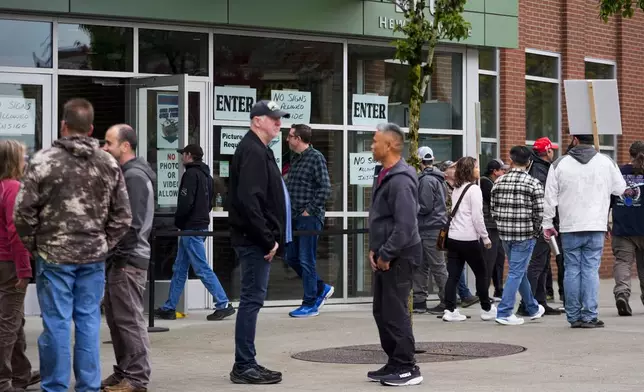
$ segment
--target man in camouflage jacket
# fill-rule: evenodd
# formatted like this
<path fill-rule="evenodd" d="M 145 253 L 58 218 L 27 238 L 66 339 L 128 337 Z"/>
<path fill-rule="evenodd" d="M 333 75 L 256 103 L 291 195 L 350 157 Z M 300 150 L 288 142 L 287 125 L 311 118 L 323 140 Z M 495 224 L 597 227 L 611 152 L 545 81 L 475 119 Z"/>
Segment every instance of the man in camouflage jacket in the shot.
<path fill-rule="evenodd" d="M 71 320 L 75 325 L 74 366 L 77 390 L 98 391 L 101 386 L 99 347 L 99 336 L 101 320 L 100 305 L 105 285 L 105 259 L 108 252 L 128 231 L 131 221 L 131 210 L 123 175 L 117 162 L 110 154 L 99 149 L 98 141 L 92 138 L 94 111 L 92 105 L 84 99 L 73 99 L 65 104 L 61 126 L 62 138 L 54 142 L 52 147 L 38 152 L 31 159 L 15 204 L 14 216 L 16 228 L 24 244 L 36 259 L 37 271 L 37 291 L 44 329 L 38 341 L 40 355 L 41 387 L 43 391 L 68 391 L 71 373 L 70 350 Z"/>

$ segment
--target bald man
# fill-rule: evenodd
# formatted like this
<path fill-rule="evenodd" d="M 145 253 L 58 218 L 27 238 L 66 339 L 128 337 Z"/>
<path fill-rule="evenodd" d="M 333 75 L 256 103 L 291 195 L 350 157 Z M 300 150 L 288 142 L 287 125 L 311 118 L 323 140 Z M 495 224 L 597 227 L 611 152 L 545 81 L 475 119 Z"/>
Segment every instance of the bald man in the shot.
<path fill-rule="evenodd" d="M 417 215 L 419 210 L 418 197 L 418 181 L 416 170 L 408 165 L 402 158 L 402 150 L 404 146 L 404 132 L 395 124 L 379 124 L 373 139 L 372 150 L 374 159 L 381 164 L 375 174 L 371 207 L 369 211 L 369 257 L 371 266 L 374 272 L 374 286 L 373 313 L 379 332 L 382 347 L 388 357 L 388 363 L 379 370 L 368 372 L 367 377 L 373 381 L 380 381 L 383 385 L 394 386 L 418 385 L 423 381 L 419 368 L 415 364 L 415 343 L 407 304 L 412 287 L 413 274 L 422 257 L 422 246 L 418 228 Z"/>
<path fill-rule="evenodd" d="M 132 222 L 128 232 L 110 252 L 107 261 L 107 281 L 104 301 L 106 318 L 110 331 L 117 364 L 113 367 L 115 372 L 102 382 L 103 391 L 147 391 L 151 370 L 149 355 L 149 340 L 146 323 L 143 314 L 143 297 L 151 251 L 148 239 L 152 227 L 154 211 L 154 186 L 155 174 L 144 158 L 136 157 L 137 137 L 136 132 L 127 124 L 113 125 L 107 132 L 103 149 L 117 160 L 123 172 L 132 211 Z"/>

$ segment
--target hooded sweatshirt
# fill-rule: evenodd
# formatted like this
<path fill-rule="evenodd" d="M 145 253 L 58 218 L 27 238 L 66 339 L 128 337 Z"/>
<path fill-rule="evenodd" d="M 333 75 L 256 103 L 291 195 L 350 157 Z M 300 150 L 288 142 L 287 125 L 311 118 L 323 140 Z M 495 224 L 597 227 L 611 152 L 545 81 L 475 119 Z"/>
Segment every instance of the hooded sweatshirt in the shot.
<path fill-rule="evenodd" d="M 550 168 L 546 183 L 545 196 L 543 229 L 554 228 L 553 221 L 558 206 L 561 233 L 600 231 L 605 232 L 607 228 L 611 195 L 619 196 L 625 192 L 626 184 L 618 167 L 612 159 L 605 155 L 597 153 L 592 146 L 584 145 L 575 146 L 565 155 L 556 160 Z"/>
<path fill-rule="evenodd" d="M 147 269 L 149 264 L 150 252 L 149 236 L 152 228 L 155 206 L 154 195 L 154 184 L 156 177 L 152 169 L 145 159 L 138 157 L 128 161 L 122 167 L 130 203 L 132 215 L 132 223 L 127 233 L 116 246 L 108 261 L 114 262 L 117 267 L 122 267 L 128 264 L 140 269 Z"/>
<path fill-rule="evenodd" d="M 417 265 L 420 261 L 414 258 L 413 246 L 419 244 L 421 240 L 418 230 L 417 214 L 419 210 L 418 199 L 418 178 L 415 170 L 402 159 L 389 169 L 381 170 L 383 166 L 377 166 L 373 189 L 372 202 L 369 212 L 369 242 L 370 250 L 385 261 L 391 262 L 397 259 L 405 259 Z"/>
<path fill-rule="evenodd" d="M 20 182 L 12 179 L 0 180 L 0 261 L 14 263 L 18 279 L 24 279 L 32 277 L 32 272 L 29 253 L 22 243 L 16 231 L 13 218 L 13 213 L 15 200 L 20 188 Z"/>
<path fill-rule="evenodd" d="M 27 249 L 51 263 L 70 264 L 104 262 L 109 250 L 113 248 L 127 232 L 131 223 L 130 204 L 122 172 L 116 160 L 108 153 L 99 149 L 99 142 L 91 137 L 76 135 L 62 138 L 54 142 L 52 147 L 38 152 L 31 158 L 22 182 L 22 186 L 15 203 L 14 218 L 16 229 Z"/>
<path fill-rule="evenodd" d="M 210 174 L 210 169 L 208 165 L 200 161 L 196 161 L 185 165 L 185 171 L 180 182 L 177 208 L 175 214 L 175 226 L 182 230 L 206 230 L 210 222 L 210 212 L 213 206 L 212 205 L 214 186 L 214 181 Z"/>
<path fill-rule="evenodd" d="M 421 233 L 431 230 L 439 230 L 445 226 L 447 222 L 447 217 L 445 175 L 439 170 L 433 167 L 428 167 L 423 170 L 419 176 L 419 183 L 418 188 L 419 192 L 418 199 L 419 204 L 418 225 Z"/>

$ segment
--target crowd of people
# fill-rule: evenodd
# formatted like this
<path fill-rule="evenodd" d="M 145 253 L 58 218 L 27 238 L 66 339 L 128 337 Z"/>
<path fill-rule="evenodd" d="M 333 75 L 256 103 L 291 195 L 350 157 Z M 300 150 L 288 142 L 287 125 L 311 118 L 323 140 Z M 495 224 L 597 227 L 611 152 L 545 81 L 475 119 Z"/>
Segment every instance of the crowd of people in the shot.
<path fill-rule="evenodd" d="M 515 146 L 509 152 L 511 165 L 494 158 L 481 179 L 477 158 L 465 157 L 438 165 L 429 145 L 417 150 L 422 163 L 420 173 L 403 159 L 405 133 L 395 124 L 379 124 L 371 146 L 376 165 L 369 219 L 369 262 L 374 272 L 373 314 L 387 362 L 382 368 L 367 373 L 368 379 L 392 386 L 418 385 L 424 380 L 415 361 L 415 343 L 408 306 L 409 293 L 413 291 L 413 312 L 439 314 L 446 323 L 468 320 L 459 310 L 458 293 L 461 308 L 480 303 L 482 320 L 517 326 L 545 315 L 561 313 L 547 304 L 551 249 L 557 258 L 559 288 L 568 321 L 573 328 L 603 328 L 598 312 L 599 267 L 606 235 L 611 234 L 615 258 L 615 300 L 619 315 L 630 316 L 630 270 L 634 261 L 644 273 L 644 219 L 641 196 L 644 185 L 644 142 L 635 142 L 629 150 L 633 161 L 621 167 L 593 148 L 593 136 L 573 135 L 568 151 L 555 160 L 556 145 L 544 137 L 531 147 Z M 33 155 L 27 166 L 24 145 L 14 140 L 0 140 L 0 379 L 0 392 L 19 391 L 40 382 L 42 391 L 68 391 L 73 368 L 77 390 L 119 392 L 146 391 L 151 377 L 150 343 L 143 313 L 143 300 L 151 252 L 150 237 L 155 209 L 155 173 L 145 160 L 136 156 L 138 134 L 129 124 L 116 124 L 107 131 L 103 147 L 93 136 L 94 107 L 85 99 L 73 99 L 64 104 L 59 140 Z M 291 125 L 286 142 L 295 154 L 287 174 L 283 175 L 269 146 L 289 116 L 273 101 L 257 101 L 250 111 L 250 129 L 239 143 L 232 160 L 227 203 L 232 245 L 241 269 L 240 302 L 235 310 L 207 259 L 202 232 L 208 230 L 217 187 L 200 146 L 191 144 L 179 150 L 185 171 L 179 184 L 175 227 L 190 233 L 180 237 L 167 302 L 153 313 L 159 318 L 174 319 L 190 266 L 216 300 L 215 311 L 206 318 L 215 322 L 236 314 L 234 364 L 229 375 L 236 384 L 275 384 L 282 381 L 282 373 L 259 365 L 255 345 L 258 315 L 266 297 L 272 260 L 280 254 L 303 281 L 302 305 L 288 313 L 292 318 L 316 317 L 335 289 L 316 273 L 317 234 L 323 227 L 326 201 L 332 191 L 325 157 L 311 145 L 312 128 L 302 124 Z M 26 355 L 24 301 L 29 280 L 35 278 L 44 331 L 38 339 L 39 371 L 34 371 Z M 100 345 L 101 306 L 110 331 L 116 363 L 110 376 L 101 380 Z M 440 304 L 427 308 L 430 275 L 437 285 Z M 465 285 L 464 264 L 468 264 L 476 278 L 476 296 Z M 73 356 L 69 345 L 74 322 Z M 515 312 L 517 291 L 522 301 Z M 506 257 L 509 269 L 503 284 Z M 609 225 L 609 211 L 612 206 L 612 229 Z M 294 237 L 293 230 L 308 232 Z"/>

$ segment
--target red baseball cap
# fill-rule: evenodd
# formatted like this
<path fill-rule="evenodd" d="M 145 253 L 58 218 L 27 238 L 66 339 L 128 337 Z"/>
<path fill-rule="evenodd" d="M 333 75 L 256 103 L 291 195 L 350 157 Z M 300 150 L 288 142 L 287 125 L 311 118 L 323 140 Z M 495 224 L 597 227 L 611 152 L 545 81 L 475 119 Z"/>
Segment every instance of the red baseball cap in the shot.
<path fill-rule="evenodd" d="M 551 142 L 551 140 L 547 137 L 543 137 L 538 139 L 534 142 L 533 148 L 536 152 L 541 153 L 545 152 L 550 149 L 558 149 L 558 145 Z"/>

